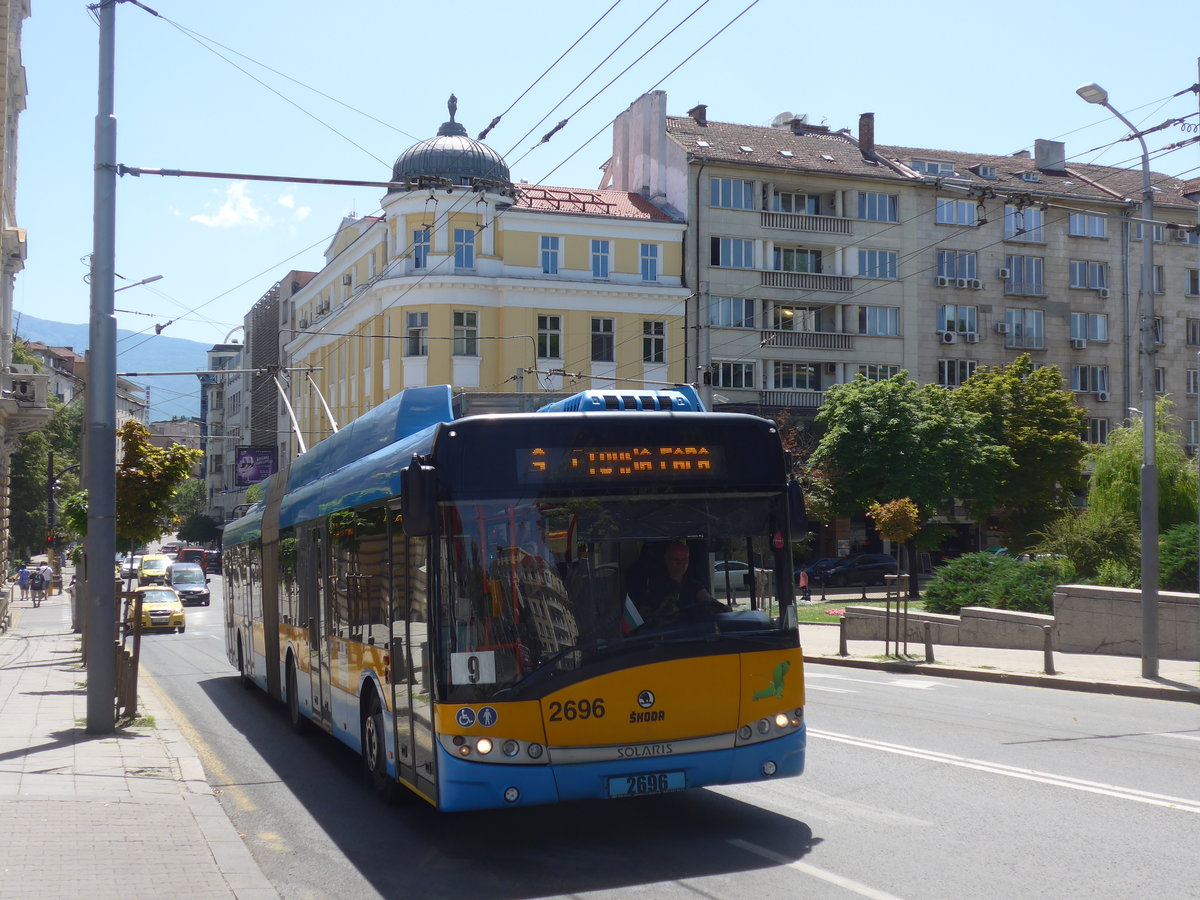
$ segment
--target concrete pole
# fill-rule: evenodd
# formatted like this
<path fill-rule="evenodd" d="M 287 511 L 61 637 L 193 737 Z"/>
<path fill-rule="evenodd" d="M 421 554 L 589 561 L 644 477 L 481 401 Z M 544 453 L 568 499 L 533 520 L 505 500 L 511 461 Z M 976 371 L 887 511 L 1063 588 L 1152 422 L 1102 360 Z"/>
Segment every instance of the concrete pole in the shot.
<path fill-rule="evenodd" d="M 115 20 L 116 0 L 103 0 L 97 9 L 99 34 L 98 110 L 95 125 L 94 214 L 86 426 L 86 483 L 89 501 L 85 561 L 87 572 L 87 733 L 110 734 L 115 730 L 115 585 L 112 568 L 115 557 L 116 375 L 116 330 L 114 304 L 116 164 L 116 122 L 114 114 Z"/>

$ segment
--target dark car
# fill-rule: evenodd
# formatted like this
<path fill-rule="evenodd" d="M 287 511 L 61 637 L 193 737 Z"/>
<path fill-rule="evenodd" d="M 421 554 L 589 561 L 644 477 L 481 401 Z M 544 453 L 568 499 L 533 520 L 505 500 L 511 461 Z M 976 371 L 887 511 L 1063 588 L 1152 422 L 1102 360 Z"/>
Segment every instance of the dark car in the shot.
<path fill-rule="evenodd" d="M 202 567 L 196 563 L 176 562 L 168 568 L 168 585 L 175 590 L 184 605 L 193 604 L 210 605 L 210 591 L 208 585 L 208 579 Z"/>
<path fill-rule="evenodd" d="M 178 552 L 175 561 L 179 563 L 195 563 L 203 568 L 205 565 L 205 550 L 202 548 L 189 548 L 181 548 Z"/>
<path fill-rule="evenodd" d="M 810 587 L 825 584 L 827 576 L 829 571 L 843 562 L 844 558 L 820 558 L 805 567 L 809 577 Z M 799 571 L 796 574 L 798 579 Z"/>
<path fill-rule="evenodd" d="M 222 552 L 219 550 L 205 550 L 204 561 L 205 568 L 208 573 L 214 573 L 218 574 L 222 573 Z"/>
<path fill-rule="evenodd" d="M 896 560 L 887 554 L 873 553 L 864 553 L 838 560 L 838 564 L 828 569 L 825 574 L 826 583 L 832 586 L 885 584 L 884 575 L 897 575 L 898 569 Z"/>

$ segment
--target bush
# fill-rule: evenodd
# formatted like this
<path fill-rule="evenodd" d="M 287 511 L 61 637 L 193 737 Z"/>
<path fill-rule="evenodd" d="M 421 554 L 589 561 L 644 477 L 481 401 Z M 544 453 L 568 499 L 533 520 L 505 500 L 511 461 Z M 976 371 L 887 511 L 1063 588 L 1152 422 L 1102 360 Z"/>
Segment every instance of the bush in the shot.
<path fill-rule="evenodd" d="M 1140 557 L 1138 523 L 1124 513 L 1090 509 L 1081 514 L 1069 513 L 1051 523 L 1038 535 L 1040 542 L 1033 547 L 1034 552 L 1062 556 L 1069 560 L 1080 577 L 1091 580 L 1097 577 L 1105 563 L 1118 563 L 1126 566 Z"/>
<path fill-rule="evenodd" d="M 1193 592 L 1197 591 L 1198 559 L 1198 531 L 1197 524 L 1193 522 L 1174 526 L 1160 537 L 1160 558 L 1161 584 L 1164 589 L 1175 591 Z"/>
<path fill-rule="evenodd" d="M 979 606 L 1047 614 L 1053 614 L 1052 594 L 1056 586 L 1064 581 L 1064 562 L 1056 559 L 1041 559 L 1025 561 L 1001 554 L 989 553 L 976 553 L 962 556 L 939 568 L 923 593 L 924 608 L 929 611 L 957 615 L 964 606 Z"/>

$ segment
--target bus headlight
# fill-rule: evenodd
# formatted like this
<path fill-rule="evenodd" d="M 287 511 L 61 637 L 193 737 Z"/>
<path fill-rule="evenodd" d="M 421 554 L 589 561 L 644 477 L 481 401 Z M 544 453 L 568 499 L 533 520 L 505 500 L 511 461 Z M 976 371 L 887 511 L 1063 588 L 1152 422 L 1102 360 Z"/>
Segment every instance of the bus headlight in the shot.
<path fill-rule="evenodd" d="M 775 717 L 775 724 L 777 728 L 784 729 L 788 727 L 790 723 L 789 717 L 783 713 L 778 713 Z"/>
<path fill-rule="evenodd" d="M 476 742 L 475 749 L 481 755 L 489 755 L 493 748 L 493 743 L 491 739 L 487 738 L 481 738 Z"/>

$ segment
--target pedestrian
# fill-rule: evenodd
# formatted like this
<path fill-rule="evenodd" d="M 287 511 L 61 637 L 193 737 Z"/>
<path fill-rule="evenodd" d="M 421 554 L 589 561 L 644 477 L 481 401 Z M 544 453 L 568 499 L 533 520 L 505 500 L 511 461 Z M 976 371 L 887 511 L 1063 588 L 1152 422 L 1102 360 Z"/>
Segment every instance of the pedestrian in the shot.
<path fill-rule="evenodd" d="M 797 582 L 801 592 L 801 598 L 802 602 L 810 602 L 811 598 L 809 583 L 809 576 L 807 568 L 801 568 L 799 573 Z"/>
<path fill-rule="evenodd" d="M 44 577 L 39 567 L 34 569 L 29 576 L 29 588 L 32 594 L 32 603 L 35 608 L 40 606 L 41 601 L 44 597 Z"/>
<path fill-rule="evenodd" d="M 48 561 L 40 565 L 40 570 L 43 576 L 43 599 L 46 599 L 53 586 L 53 580 L 54 572 Z"/>
<path fill-rule="evenodd" d="M 20 595 L 22 600 L 29 600 L 30 588 L 29 586 L 31 574 L 27 564 L 23 562 L 18 573 L 18 583 L 20 590 Z"/>

